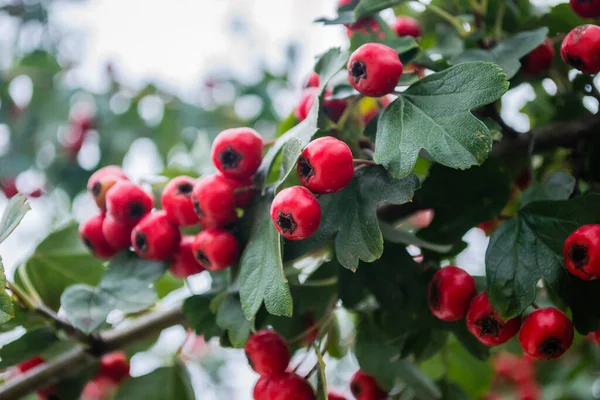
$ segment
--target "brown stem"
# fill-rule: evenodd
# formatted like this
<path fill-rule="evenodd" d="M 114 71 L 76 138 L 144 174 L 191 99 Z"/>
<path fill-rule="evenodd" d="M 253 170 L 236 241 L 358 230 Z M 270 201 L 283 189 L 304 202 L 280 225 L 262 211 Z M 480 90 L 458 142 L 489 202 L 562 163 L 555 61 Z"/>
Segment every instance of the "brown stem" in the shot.
<path fill-rule="evenodd" d="M 276 141 L 278 139 L 271 139 L 269 140 L 263 140 L 263 146 L 266 147 L 272 146 Z"/>
<path fill-rule="evenodd" d="M 355 164 L 364 165 L 376 165 L 376 163 L 375 162 L 371 160 L 361 159 L 353 159 L 353 163 Z"/>
<path fill-rule="evenodd" d="M 257 188 L 255 185 L 251 185 L 251 186 L 237 188 L 233 190 L 233 193 L 236 194 L 243 193 L 251 191 L 257 190 Z"/>

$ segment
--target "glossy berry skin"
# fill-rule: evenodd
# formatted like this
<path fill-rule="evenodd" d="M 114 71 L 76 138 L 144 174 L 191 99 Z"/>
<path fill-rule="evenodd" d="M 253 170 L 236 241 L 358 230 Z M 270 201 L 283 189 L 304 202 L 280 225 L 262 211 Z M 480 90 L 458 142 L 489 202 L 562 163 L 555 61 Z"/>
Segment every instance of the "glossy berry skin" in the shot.
<path fill-rule="evenodd" d="M 325 97 L 322 104 L 322 110 L 328 118 L 334 122 L 338 122 L 346 109 L 348 103 L 344 100 L 331 98 L 331 91 L 327 90 Z M 295 110 L 295 117 L 300 121 L 305 120 L 308 116 L 312 107 L 320 92 L 318 88 L 311 87 L 305 89 L 302 93 L 301 98 Z"/>
<path fill-rule="evenodd" d="M 315 400 L 316 398 L 312 387 L 305 379 L 294 373 L 284 373 L 277 376 L 272 379 L 267 388 L 267 400 Z"/>
<path fill-rule="evenodd" d="M 568 237 L 565 241 L 563 249 L 563 253 L 566 269 L 573 275 L 584 280 L 590 280 L 597 279 L 600 275 L 600 225 L 596 224 L 588 224 L 579 228 Z"/>
<path fill-rule="evenodd" d="M 294 115 L 298 121 L 302 121 L 307 118 L 312 107 L 319 93 L 319 89 L 316 87 L 308 87 L 302 91 L 300 99 L 296 108 L 294 111 Z"/>
<path fill-rule="evenodd" d="M 270 378 L 264 377 L 260 377 L 256 383 L 253 390 L 253 399 L 256 400 L 270 400 L 267 396 L 267 392 L 268 386 L 271 380 Z"/>
<path fill-rule="evenodd" d="M 178 248 L 180 240 L 180 232 L 177 226 L 171 222 L 164 211 L 159 211 L 146 215 L 134 228 L 131 235 L 131 243 L 136 253 L 143 258 L 153 260 L 170 260 Z"/>
<path fill-rule="evenodd" d="M 471 301 L 476 294 L 475 281 L 472 276 L 462 269 L 454 266 L 449 266 L 441 269 L 436 272 L 431 281 L 428 288 L 428 295 L 429 307 L 433 315 L 441 320 L 448 321 L 456 321 L 465 317 Z"/>
<path fill-rule="evenodd" d="M 595 18 L 600 16 L 600 0 L 570 0 L 570 5 L 574 12 L 578 15 L 583 18 Z"/>
<path fill-rule="evenodd" d="M 220 271 L 235 263 L 238 259 L 239 251 L 239 246 L 236 237 L 228 231 L 221 229 L 206 229 L 199 233 L 195 238 L 192 244 L 192 251 L 197 262 L 204 268 L 210 271 Z"/>
<path fill-rule="evenodd" d="M 107 243 L 114 249 L 120 251 L 129 248 L 131 245 L 131 233 L 135 225 L 133 224 L 124 224 L 108 214 L 102 224 L 102 233 Z"/>
<path fill-rule="evenodd" d="M 250 128 L 236 128 L 224 130 L 218 134 L 213 143 L 211 153 L 211 159 L 216 168 L 226 176 L 235 179 L 246 179 L 254 175 L 261 163 L 263 152 L 263 141 L 261 136 L 254 130 Z"/>
<path fill-rule="evenodd" d="M 320 83 L 320 78 L 317 72 L 312 72 L 308 77 L 305 84 L 305 87 L 319 87 Z"/>
<path fill-rule="evenodd" d="M 392 26 L 392 30 L 395 31 L 398 36 L 411 36 L 416 38 L 420 37 L 422 33 L 422 29 L 419 22 L 415 19 L 411 17 L 407 16 L 398 16 Z"/>
<path fill-rule="evenodd" d="M 519 341 L 525 353 L 534 358 L 547 360 L 559 357 L 569 349 L 573 341 L 574 335 L 574 329 L 572 323 L 563 312 L 555 308 L 542 308 L 534 311 L 525 318 L 519 333 Z"/>
<path fill-rule="evenodd" d="M 347 400 L 345 396 L 332 392 L 328 392 L 328 400 Z"/>
<path fill-rule="evenodd" d="M 197 214 L 203 227 L 208 228 L 220 228 L 228 225 L 236 221 L 237 215 L 235 211 L 236 203 L 235 195 L 232 187 L 224 176 L 220 174 L 214 174 L 205 176 L 198 180 L 192 191 L 192 200 L 196 214 Z"/>
<path fill-rule="evenodd" d="M 379 97 L 384 96 L 393 92 L 403 71 L 403 66 L 395 50 L 387 46 L 377 43 L 366 43 L 353 52 L 348 63 L 348 79 L 351 85 L 360 93 L 366 96 L 375 97 Z"/>
<path fill-rule="evenodd" d="M 100 360 L 100 366 L 96 376 L 107 378 L 116 384 L 119 384 L 130 376 L 130 363 L 125 353 L 121 351 L 116 351 L 102 356 Z"/>
<path fill-rule="evenodd" d="M 106 197 L 107 212 L 114 218 L 126 224 L 132 224 L 138 221 L 152 210 L 154 202 L 152 196 L 143 190 L 140 186 L 128 181 L 122 180 L 118 182 L 107 192 Z"/>
<path fill-rule="evenodd" d="M 285 372 L 291 358 L 289 347 L 283 337 L 273 330 L 263 329 L 251 335 L 244 349 L 249 362 L 254 371 L 263 377 L 272 378 Z"/>
<path fill-rule="evenodd" d="M 180 226 L 188 226 L 197 224 L 200 220 L 194 210 L 194 206 L 191 197 L 192 191 L 195 184 L 196 180 L 188 176 L 180 176 L 171 180 L 165 187 L 161 196 L 161 202 L 164 210 L 171 221 Z"/>
<path fill-rule="evenodd" d="M 319 203 L 313 194 L 307 189 L 301 186 L 294 186 L 283 190 L 276 195 L 271 205 L 270 214 L 274 224 L 280 235 L 289 240 L 298 240 L 305 239 L 313 235 L 317 231 L 321 221 L 321 208 Z"/>
<path fill-rule="evenodd" d="M 110 165 L 99 169 L 90 176 L 87 185 L 87 189 L 93 198 L 100 210 L 106 211 L 106 194 L 111 187 L 120 180 L 128 180 L 128 178 L 120 167 L 114 165 Z"/>
<path fill-rule="evenodd" d="M 573 29 L 564 39 L 561 46 L 561 58 L 568 64 L 582 72 L 588 74 L 597 74 L 600 70 L 600 27 L 593 25 L 583 25 Z"/>
<path fill-rule="evenodd" d="M 103 233 L 103 223 L 106 217 L 105 214 L 99 214 L 82 223 L 79 228 L 79 232 L 80 238 L 84 244 L 94 256 L 105 259 L 111 258 L 118 252 L 107 242 Z"/>
<path fill-rule="evenodd" d="M 234 192 L 235 200 L 235 207 L 242 209 L 247 209 L 251 204 L 253 199 L 257 193 L 257 190 L 252 186 L 254 185 L 253 178 L 249 178 L 245 180 L 241 180 L 229 179 L 225 178 L 232 188 Z"/>
<path fill-rule="evenodd" d="M 376 380 L 373 376 L 367 374 L 359 369 L 352 377 L 350 383 L 350 388 L 354 397 L 359 400 L 383 400 L 387 398 L 387 393 L 381 388 Z"/>
<path fill-rule="evenodd" d="M 195 239 L 195 236 L 189 235 L 181 236 L 179 246 L 174 255 L 171 264 L 169 268 L 172 275 L 179 278 L 185 278 L 202 272 L 204 269 L 195 259 L 193 249 L 193 243 Z"/>
<path fill-rule="evenodd" d="M 350 182 L 354 174 L 354 168 L 352 152 L 347 144 L 331 136 L 315 139 L 307 145 L 302 152 L 298 161 L 297 167 L 297 171 L 301 184 L 312 192 L 321 194 L 338 192 L 344 189 Z"/>
<path fill-rule="evenodd" d="M 516 317 L 508 321 L 503 321 L 499 316 L 490 303 L 487 292 L 483 292 L 473 298 L 471 302 L 467 313 L 466 320 L 468 330 L 482 343 L 487 346 L 494 346 L 502 344 L 506 342 L 516 335 L 521 324 L 521 317 Z"/>
<path fill-rule="evenodd" d="M 539 75 L 551 67 L 555 54 L 555 50 L 553 45 L 549 38 L 546 38 L 545 42 L 526 55 L 521 61 L 522 65 L 521 70 L 525 75 L 534 76 Z"/>

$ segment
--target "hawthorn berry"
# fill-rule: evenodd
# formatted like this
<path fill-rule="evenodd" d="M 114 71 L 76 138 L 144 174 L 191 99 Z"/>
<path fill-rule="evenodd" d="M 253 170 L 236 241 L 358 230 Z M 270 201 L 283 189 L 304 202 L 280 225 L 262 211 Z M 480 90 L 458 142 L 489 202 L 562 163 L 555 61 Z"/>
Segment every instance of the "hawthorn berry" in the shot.
<path fill-rule="evenodd" d="M 385 34 L 380 28 L 378 23 L 375 19 L 371 18 L 363 18 L 350 25 L 346 25 L 347 31 L 347 35 L 350 39 L 354 33 L 358 32 L 362 33 L 366 35 L 375 34 L 381 39 L 385 39 Z"/>
<path fill-rule="evenodd" d="M 268 398 L 267 393 L 268 386 L 271 380 L 271 379 L 267 377 L 261 376 L 256 383 L 253 390 L 253 399 L 256 400 L 269 400 L 269 396 Z"/>
<path fill-rule="evenodd" d="M 190 226 L 198 223 L 199 219 L 194 210 L 194 206 L 191 197 L 192 191 L 196 182 L 195 179 L 188 176 L 180 176 L 171 180 L 165 187 L 161 196 L 161 202 L 164 210 L 171 221 L 180 226 Z"/>
<path fill-rule="evenodd" d="M 421 26 L 419 22 L 415 19 L 411 17 L 407 16 L 398 16 L 392 26 L 392 28 L 398 36 L 411 36 L 417 38 L 421 36 L 422 32 Z"/>
<path fill-rule="evenodd" d="M 590 280 L 597 279 L 600 275 L 600 224 L 588 224 L 579 228 L 568 237 L 564 243 L 563 252 L 566 267 L 569 272 L 579 278 L 585 280 Z"/>
<path fill-rule="evenodd" d="M 535 310 L 525 318 L 521 327 L 519 334 L 519 341 L 525 353 L 532 357 L 539 359 L 553 359 L 559 357 L 567 351 L 573 342 L 574 335 L 573 324 L 562 311 L 555 308 L 545 308 Z"/>
<path fill-rule="evenodd" d="M 284 373 L 277 376 L 272 379 L 266 389 L 267 396 L 265 397 L 270 400 L 315 400 L 316 398 L 312 387 L 305 379 L 294 373 Z"/>
<path fill-rule="evenodd" d="M 331 98 L 331 91 L 327 89 L 322 105 L 323 111 L 328 118 L 334 122 L 338 122 L 347 107 L 347 102 L 344 100 Z M 300 121 L 305 120 L 308 116 L 312 107 L 320 92 L 318 88 L 310 87 L 303 90 L 299 103 L 294 112 L 296 117 Z"/>
<path fill-rule="evenodd" d="M 127 224 L 119 221 L 110 215 L 107 215 L 102 224 L 102 233 L 107 243 L 114 249 L 118 251 L 126 249 L 131 246 L 131 233 L 135 225 L 136 224 Z"/>
<path fill-rule="evenodd" d="M 202 177 L 198 180 L 193 189 L 191 197 L 194 209 L 200 220 L 201 225 L 206 228 L 218 228 L 223 227 L 233 222 L 238 218 L 235 210 L 236 202 L 234 191 L 232 186 L 224 176 L 220 174 L 214 174 Z"/>
<path fill-rule="evenodd" d="M 261 163 L 263 152 L 263 141 L 261 136 L 254 130 L 250 128 L 235 128 L 225 130 L 219 133 L 213 143 L 211 153 L 211 159 L 216 168 L 228 178 L 239 179 L 246 179 L 254 175 Z"/>
<path fill-rule="evenodd" d="M 18 194 L 19 192 L 16 185 L 16 179 L 13 177 L 7 177 L 9 178 L 4 178 L 0 180 L 0 188 L 4 193 L 6 197 L 6 198 L 10 199 Z"/>
<path fill-rule="evenodd" d="M 568 64 L 582 72 L 588 74 L 597 74 L 600 70 L 600 57 L 597 56 L 600 51 L 600 27 L 589 24 L 574 28 L 564 39 L 561 46 L 561 58 Z"/>
<path fill-rule="evenodd" d="M 234 192 L 235 200 L 235 204 L 237 208 L 243 209 L 247 209 L 250 205 L 253 199 L 257 192 L 254 186 L 253 178 L 249 178 L 245 180 L 241 180 L 231 179 L 226 178 L 227 181 L 231 186 Z"/>
<path fill-rule="evenodd" d="M 106 259 L 110 258 L 116 254 L 117 252 L 107 241 L 103 233 L 103 223 L 106 217 L 105 214 L 99 214 L 82 223 L 79 228 L 79 234 L 82 241 L 94 256 Z"/>
<path fill-rule="evenodd" d="M 41 356 L 36 356 L 29 359 L 17 365 L 17 369 L 18 369 L 20 373 L 24 373 L 28 371 L 45 363 L 45 361 Z M 53 395 L 55 391 L 54 385 L 49 387 L 45 388 L 36 392 L 37 396 L 42 400 L 46 399 L 49 400 Z"/>
<path fill-rule="evenodd" d="M 350 383 L 350 390 L 355 398 L 361 400 L 381 400 L 386 399 L 388 395 L 379 385 L 376 379 L 372 376 L 367 374 L 359 369 L 352 377 Z"/>
<path fill-rule="evenodd" d="M 487 346 L 494 346 L 502 344 L 506 342 L 516 335 L 522 322 L 519 316 L 507 321 L 502 320 L 492 306 L 488 297 L 487 292 L 482 292 L 473 298 L 469 307 L 466 318 L 467 329 L 482 343 Z"/>
<path fill-rule="evenodd" d="M 346 143 L 330 136 L 326 136 L 315 140 L 309 143 L 304 149 L 301 154 L 297 164 L 297 171 L 301 184 L 312 192 L 321 194 L 338 192 L 345 188 L 351 181 L 354 173 L 354 168 L 352 152 Z"/>
<path fill-rule="evenodd" d="M 366 96 L 373 97 L 379 97 L 384 96 L 393 92 L 403 71 L 403 66 L 395 50 L 387 46 L 377 43 L 367 43 L 358 48 L 351 56 L 348 63 L 348 79 L 351 85 L 360 93 Z"/>
<path fill-rule="evenodd" d="M 583 18 L 595 18 L 600 16 L 600 0 L 570 0 L 570 5 L 574 12 L 578 15 Z"/>
<path fill-rule="evenodd" d="M 192 244 L 192 251 L 196 261 L 204 268 L 210 271 L 220 271 L 235 263 L 238 259 L 239 247 L 236 237 L 228 231 L 222 229 L 214 228 L 201 231 L 195 238 Z"/>
<path fill-rule="evenodd" d="M 329 393 L 328 391 L 328 396 L 327 400 L 347 400 L 345 396 L 335 393 L 330 391 Z"/>
<path fill-rule="evenodd" d="M 90 176 L 87 185 L 87 189 L 93 198 L 100 210 L 106 211 L 106 195 L 109 189 L 113 187 L 116 182 L 123 180 L 128 180 L 128 178 L 122 169 L 115 165 L 109 165 L 98 170 Z"/>
<path fill-rule="evenodd" d="M 521 70 L 525 75 L 533 76 L 537 76 L 551 67 L 555 54 L 554 46 L 548 37 L 546 37 L 545 42 L 537 47 L 523 58 L 521 61 L 522 65 Z"/>
<path fill-rule="evenodd" d="M 305 84 L 305 87 L 314 87 L 318 88 L 320 84 L 320 78 L 318 73 L 314 72 L 312 72 L 308 77 Z"/>
<path fill-rule="evenodd" d="M 181 238 L 178 248 L 174 254 L 173 259 L 169 268 L 173 276 L 180 278 L 185 278 L 202 272 L 204 269 L 196 260 L 193 249 L 193 244 L 195 237 L 191 235 L 183 235 Z"/>
<path fill-rule="evenodd" d="M 285 238 L 291 240 L 298 240 L 305 239 L 313 235 L 318 229 L 321 219 L 321 206 L 313 194 L 307 188 L 300 186 L 294 186 L 283 190 L 276 195 L 271 205 L 270 214 L 277 231 Z"/>
<path fill-rule="evenodd" d="M 116 390 L 118 386 L 110 380 L 102 377 L 95 377 L 94 379 L 88 382 L 83 389 L 81 395 L 80 400 L 108 400 L 113 399 L 113 395 Z"/>
<path fill-rule="evenodd" d="M 107 212 L 114 218 L 126 224 L 131 224 L 137 222 L 152 210 L 154 201 L 151 195 L 146 192 L 139 186 L 129 181 L 121 180 L 116 183 L 106 194 L 106 200 Z"/>
<path fill-rule="evenodd" d="M 438 318 L 445 321 L 456 321 L 465 317 L 471 301 L 476 294 L 475 281 L 472 276 L 462 269 L 455 266 L 448 266 L 437 271 L 429 284 L 428 291 L 428 297 L 429 307 L 432 313 Z"/>
<path fill-rule="evenodd" d="M 251 335 L 244 349 L 249 362 L 254 371 L 263 377 L 271 378 L 284 373 L 290 361 L 291 357 L 290 351 L 287 343 L 283 337 L 273 330 L 263 329 Z"/>
<path fill-rule="evenodd" d="M 157 211 L 143 217 L 140 221 L 134 228 L 131 234 L 131 243 L 136 253 L 143 258 L 153 260 L 170 260 L 178 248 L 180 240 L 180 232 L 177 226 L 171 222 L 164 211 Z"/>
<path fill-rule="evenodd" d="M 100 360 L 100 367 L 97 373 L 97 377 L 103 377 L 107 378 L 116 384 L 119 384 L 130 376 L 130 363 L 125 353 L 121 351 L 116 351 L 102 356 Z"/>
<path fill-rule="evenodd" d="M 302 121 L 307 118 L 312 107 L 320 91 L 317 87 L 308 87 L 302 91 L 300 99 L 297 106 L 294 111 L 294 115 L 298 121 Z"/>

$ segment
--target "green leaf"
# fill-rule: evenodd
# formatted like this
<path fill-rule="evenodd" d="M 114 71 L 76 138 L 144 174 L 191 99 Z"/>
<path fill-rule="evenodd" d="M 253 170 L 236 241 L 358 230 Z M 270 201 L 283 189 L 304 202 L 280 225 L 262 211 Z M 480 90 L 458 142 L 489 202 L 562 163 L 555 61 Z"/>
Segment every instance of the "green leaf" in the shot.
<path fill-rule="evenodd" d="M 27 332 L 22 336 L 14 341 L 3 346 L 0 350 L 0 369 L 5 369 L 38 355 L 59 341 L 52 329 L 48 327 L 40 327 L 40 328 Z"/>
<path fill-rule="evenodd" d="M 178 363 L 174 366 L 160 368 L 146 375 L 129 379 L 122 384 L 116 396 L 116 400 L 130 400 L 134 399 L 155 400 L 194 400 L 196 397 L 192 386 L 190 377 L 184 366 Z"/>
<path fill-rule="evenodd" d="M 575 178 L 565 172 L 559 171 L 550 176 L 545 182 L 541 183 L 537 182 L 531 185 L 523 194 L 521 201 L 521 208 L 534 201 L 553 200 L 567 200 L 574 190 L 576 182 Z"/>
<path fill-rule="evenodd" d="M 512 78 L 519 70 L 521 66 L 520 59 L 522 58 L 544 42 L 548 34 L 548 28 L 544 27 L 533 31 L 522 32 L 510 38 L 499 43 L 490 50 L 474 49 L 470 49 L 451 59 L 450 63 L 454 65 L 471 61 L 483 61 L 492 62 L 500 66 L 506 75 L 508 79 Z"/>
<path fill-rule="evenodd" d="M 183 312 L 190 327 L 194 329 L 197 335 L 203 335 L 207 341 L 212 338 L 221 336 L 222 332 L 216 321 L 216 317 L 210 310 L 210 304 L 216 295 L 212 294 L 202 294 L 193 296 L 186 299 L 183 306 Z"/>
<path fill-rule="evenodd" d="M 86 384 L 95 377 L 98 369 L 98 364 L 92 365 L 69 375 L 64 378 L 61 378 L 60 382 L 55 386 L 55 390 L 57 397 L 61 400 L 81 400 L 81 393 Z"/>
<path fill-rule="evenodd" d="M 2 258 L 0 256 L 0 325 L 4 324 L 14 318 L 15 313 L 11 296 L 7 293 L 6 288 L 7 281 L 6 279 L 4 267 L 2 262 Z"/>
<path fill-rule="evenodd" d="M 233 294 L 229 294 L 225 298 L 220 306 L 216 315 L 216 322 L 218 326 L 227 332 L 231 344 L 236 348 L 243 348 L 249 337 L 251 330 L 251 323 L 244 316 L 239 298 Z"/>
<path fill-rule="evenodd" d="M 22 194 L 18 194 L 11 198 L 0 220 L 0 242 L 1 244 L 18 225 L 25 215 L 31 208 L 27 202 L 27 199 Z"/>
<path fill-rule="evenodd" d="M 492 138 L 486 125 L 471 114 L 470 110 L 497 101 L 508 88 L 508 83 L 505 76 L 497 66 L 491 63 L 473 62 L 458 65 L 428 76 L 411 86 L 384 110 L 378 122 L 375 154 L 374 158 L 376 162 L 385 166 L 393 177 L 400 178 L 408 176 L 415 166 L 420 150 L 425 149 L 433 160 L 456 169 L 464 169 L 483 163 L 491 150 Z"/>
<path fill-rule="evenodd" d="M 314 342 L 312 346 L 316 354 L 318 363 L 317 364 L 318 368 L 317 381 L 317 395 L 316 400 L 327 400 L 328 398 L 327 382 L 325 370 L 325 363 L 322 356 L 318 346 Z"/>
<path fill-rule="evenodd" d="M 408 0 L 361 0 L 354 10 L 356 20 L 375 14 L 387 8 L 393 7 L 403 3 Z"/>

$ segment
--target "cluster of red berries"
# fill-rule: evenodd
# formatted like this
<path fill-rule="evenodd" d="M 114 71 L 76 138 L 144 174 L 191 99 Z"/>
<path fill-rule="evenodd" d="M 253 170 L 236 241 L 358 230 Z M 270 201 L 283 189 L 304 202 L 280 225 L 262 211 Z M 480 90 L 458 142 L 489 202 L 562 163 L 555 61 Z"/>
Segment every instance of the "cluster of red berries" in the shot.
<path fill-rule="evenodd" d="M 547 308 L 537 309 L 527 316 L 522 323 L 520 315 L 505 322 L 493 307 L 486 292 L 476 294 L 475 280 L 466 271 L 454 266 L 448 266 L 437 271 L 429 284 L 428 293 L 429 308 L 436 317 L 445 321 L 456 321 L 466 317 L 466 324 L 469 331 L 482 343 L 488 346 L 495 346 L 505 343 L 519 332 L 519 341 L 525 353 L 534 358 L 541 359 L 551 359 L 559 357 L 569 349 L 573 341 L 574 333 L 573 324 L 564 313 L 555 308 Z"/>
<path fill-rule="evenodd" d="M 525 356 L 518 356 L 505 352 L 501 352 L 494 357 L 493 362 L 493 366 L 495 374 L 492 389 L 482 400 L 499 400 L 505 398 L 499 393 L 514 393 L 519 400 L 537 400 L 541 398 L 541 389 L 535 377 L 535 359 Z"/>

